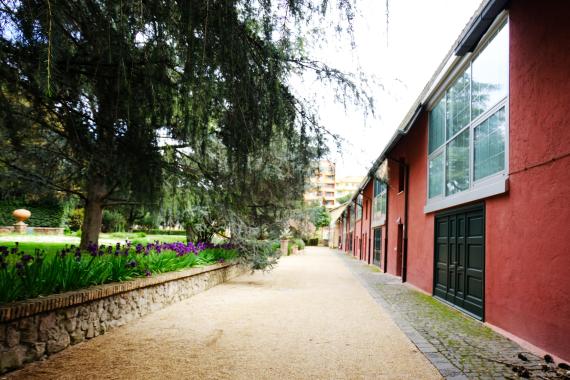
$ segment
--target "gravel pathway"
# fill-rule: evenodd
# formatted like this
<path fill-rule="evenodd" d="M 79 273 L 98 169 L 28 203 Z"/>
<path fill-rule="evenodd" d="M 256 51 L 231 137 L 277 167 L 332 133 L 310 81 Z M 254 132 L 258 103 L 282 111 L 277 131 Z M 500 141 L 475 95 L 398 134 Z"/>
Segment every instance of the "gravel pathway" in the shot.
<path fill-rule="evenodd" d="M 57 378 L 62 379 L 176 379 L 180 378 L 221 379 L 439 379 L 439 373 L 398 328 L 385 311 L 380 308 L 337 256 L 327 249 L 309 248 L 302 254 L 282 259 L 272 272 L 245 275 L 92 340 L 78 345 L 8 376 L 9 379 Z"/>

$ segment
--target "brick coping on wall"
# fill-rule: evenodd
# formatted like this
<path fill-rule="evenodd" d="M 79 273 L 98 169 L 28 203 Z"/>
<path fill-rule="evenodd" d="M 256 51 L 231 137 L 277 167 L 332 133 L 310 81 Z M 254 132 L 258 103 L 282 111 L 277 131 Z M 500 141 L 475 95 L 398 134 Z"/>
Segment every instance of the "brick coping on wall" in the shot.
<path fill-rule="evenodd" d="M 233 263 L 219 263 L 204 267 L 196 267 L 181 271 L 171 272 L 161 274 L 146 278 L 138 278 L 124 282 L 117 282 L 94 286 L 78 290 L 25 300 L 11 303 L 0 306 L 0 323 L 8 322 L 17 319 L 62 308 L 68 307 L 138 289 L 161 284 L 185 278 L 231 266 L 238 264 Z"/>

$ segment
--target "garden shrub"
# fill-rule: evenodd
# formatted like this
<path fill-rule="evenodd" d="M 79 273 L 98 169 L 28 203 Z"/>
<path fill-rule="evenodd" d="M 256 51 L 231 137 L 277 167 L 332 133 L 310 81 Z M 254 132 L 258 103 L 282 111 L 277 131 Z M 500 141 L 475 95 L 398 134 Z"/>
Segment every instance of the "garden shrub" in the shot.
<path fill-rule="evenodd" d="M 252 270 L 270 270 L 277 261 L 279 254 L 279 243 L 276 245 L 274 241 L 260 240 L 236 239 L 232 241 L 239 253 L 239 257 L 241 261 L 246 263 L 251 266 Z"/>
<path fill-rule="evenodd" d="M 102 232 L 121 232 L 125 231 L 127 222 L 126 219 L 120 212 L 111 210 L 103 210 L 102 227 Z"/>
<path fill-rule="evenodd" d="M 299 250 L 303 250 L 305 247 L 305 242 L 301 239 L 294 239 L 294 242 L 297 246 Z"/>
<path fill-rule="evenodd" d="M 111 237 L 116 238 L 128 238 L 132 239 L 139 238 L 143 238 L 147 236 L 145 232 L 114 232 L 110 234 Z"/>
<path fill-rule="evenodd" d="M 308 239 L 307 244 L 309 246 L 318 246 L 318 238 L 310 238 L 312 239 Z"/>
<path fill-rule="evenodd" d="M 84 216 L 84 209 L 82 208 L 76 208 L 78 209 L 74 209 L 68 214 L 66 223 L 70 230 L 75 231 L 81 230 L 82 225 Z"/>
<path fill-rule="evenodd" d="M 64 224 L 64 207 L 56 201 L 41 202 L 7 201 L 0 201 L 0 226 L 12 226 L 16 221 L 12 214 L 15 209 L 26 209 L 30 211 L 32 215 L 25 223 L 34 227 L 62 227 Z"/>
<path fill-rule="evenodd" d="M 186 232 L 183 230 L 172 230 L 152 229 L 145 229 L 140 232 L 144 232 L 148 235 L 171 235 L 182 236 L 186 236 Z"/>

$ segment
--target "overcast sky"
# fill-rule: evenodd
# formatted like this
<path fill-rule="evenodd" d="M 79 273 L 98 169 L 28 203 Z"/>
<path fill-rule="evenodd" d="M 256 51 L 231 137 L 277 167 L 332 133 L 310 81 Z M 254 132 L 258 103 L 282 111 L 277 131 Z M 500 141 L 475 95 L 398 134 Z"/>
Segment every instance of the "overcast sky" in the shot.
<path fill-rule="evenodd" d="M 313 94 L 321 109 L 321 120 L 327 128 L 346 140 L 342 147 L 343 155 L 336 154 L 336 148 L 331 147 L 331 157 L 337 164 L 337 175 L 365 175 L 371 164 L 377 157 L 419 94 L 480 4 L 482 0 L 389 0 L 389 21 L 386 25 L 386 2 L 382 0 L 357 0 L 359 11 L 354 23 L 356 48 L 352 50 L 348 41 L 341 41 L 331 32 L 328 40 L 311 45 L 311 55 L 345 71 L 357 71 L 358 66 L 366 76 L 377 83 L 372 89 L 372 94 L 375 99 L 375 117 L 365 118 L 361 110 L 350 108 L 345 111 L 341 105 L 334 103 L 332 93 L 314 82 L 305 80 L 294 83 L 305 95 Z"/>

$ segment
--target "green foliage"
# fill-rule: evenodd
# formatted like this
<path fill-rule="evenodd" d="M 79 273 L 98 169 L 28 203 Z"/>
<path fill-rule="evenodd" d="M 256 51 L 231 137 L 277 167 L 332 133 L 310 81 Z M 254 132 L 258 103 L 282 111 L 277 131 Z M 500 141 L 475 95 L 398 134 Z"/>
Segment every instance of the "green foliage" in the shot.
<path fill-rule="evenodd" d="M 67 223 L 66 223 L 70 230 L 74 231 L 78 231 L 81 230 L 82 222 L 83 224 L 84 213 L 84 209 L 82 208 L 77 208 L 69 212 L 67 219 Z"/>
<path fill-rule="evenodd" d="M 291 255 L 292 254 L 292 250 L 295 245 L 293 241 L 291 240 L 288 241 L 287 252 L 287 256 Z"/>
<path fill-rule="evenodd" d="M 371 99 L 358 88 L 352 78 L 307 56 L 300 40 L 309 19 L 324 19 L 328 6 L 317 6 L 311 0 L 294 0 L 278 3 L 286 8 L 275 14 L 277 1 L 183 1 L 165 5 L 165 1 L 63 2 L 39 0 L 3 2 L 0 22 L 9 32 L 0 34 L 0 163 L 15 176 L 51 189 L 71 193 L 92 205 L 88 210 L 98 216 L 102 208 L 135 203 L 154 207 L 163 200 L 164 183 L 171 183 L 176 191 L 189 192 L 193 203 L 179 209 L 174 204 L 169 210 L 190 229 L 189 235 L 207 237 L 213 231 L 233 223 L 258 227 L 259 237 L 276 233 L 293 199 L 299 199 L 309 160 L 322 154 L 327 134 L 310 102 L 289 88 L 291 75 L 310 70 L 316 78 L 336 86 L 338 98 L 345 103 L 371 104 Z M 342 19 L 338 30 L 350 30 L 354 11 L 351 0 L 337 0 Z M 82 242 L 98 239 L 99 225 L 83 227 Z M 191 206 L 207 206 L 207 217 L 193 218 Z M 162 144 L 159 135 L 171 138 L 172 145 Z M 281 14 L 291 15 L 285 22 Z"/>
<path fill-rule="evenodd" d="M 157 229 L 158 225 L 156 218 L 156 217 L 149 212 L 148 212 L 141 218 L 136 220 L 136 223 L 142 227 L 142 229 L 146 231 L 155 230 Z"/>
<path fill-rule="evenodd" d="M 307 244 L 309 246 L 318 246 L 318 243 L 319 239 L 317 238 L 310 238 L 312 239 L 308 239 Z"/>
<path fill-rule="evenodd" d="M 280 246 L 279 242 L 263 240 L 255 240 L 237 239 L 233 241 L 236 248 L 239 252 L 239 257 L 241 261 L 248 264 L 254 270 L 270 270 L 277 262 L 279 255 L 279 250 Z"/>
<path fill-rule="evenodd" d="M 134 247 L 129 248 L 122 246 L 119 254 L 107 253 L 100 255 L 92 255 L 86 252 L 76 253 L 76 249 L 72 247 L 54 253 L 48 254 L 39 250 L 25 254 L 19 248 L 14 248 L 13 253 L 5 254 L 11 251 L 4 247 L 0 253 L 0 304 L 10 302 L 98 285 L 111 282 L 126 281 L 139 277 L 180 270 L 196 266 L 210 265 L 220 261 L 228 261 L 235 260 L 238 254 L 235 249 L 211 248 L 206 249 L 196 254 L 190 253 L 181 255 L 172 250 L 164 250 L 160 252 L 153 248 L 147 253 L 137 253 Z"/>
<path fill-rule="evenodd" d="M 110 236 L 114 238 L 127 238 L 132 239 L 143 238 L 147 236 L 148 235 L 144 232 L 131 232 L 133 233 L 125 232 L 112 232 L 114 233 L 110 233 Z"/>
<path fill-rule="evenodd" d="M 297 246 L 299 250 L 303 250 L 305 247 L 305 242 L 301 239 L 294 239 L 294 244 L 297 245 Z"/>
<path fill-rule="evenodd" d="M 120 212 L 116 211 L 108 210 L 104 210 L 103 215 L 102 228 L 103 232 L 120 232 L 125 231 L 126 227 L 126 220 L 124 216 Z"/>
<path fill-rule="evenodd" d="M 166 235 L 185 236 L 186 234 L 187 233 L 183 230 L 167 230 L 155 229 L 151 229 L 142 231 L 149 235 Z"/>
<path fill-rule="evenodd" d="M 330 215 L 324 206 L 320 206 L 311 210 L 312 214 L 312 223 L 318 228 L 329 226 L 331 219 Z"/>
<path fill-rule="evenodd" d="M 35 227 L 62 227 L 64 222 L 63 217 L 64 211 L 63 206 L 55 201 L 42 203 L 30 202 L 4 201 L 0 201 L 0 225 L 7 226 L 13 225 L 16 221 L 12 215 L 12 212 L 16 209 L 23 208 L 29 210 L 32 214 L 30 218 L 25 222 L 29 225 Z"/>
<path fill-rule="evenodd" d="M 339 204 L 343 204 L 347 202 L 352 198 L 353 194 L 350 194 L 350 193 L 343 196 L 336 198 L 336 199 Z"/>

